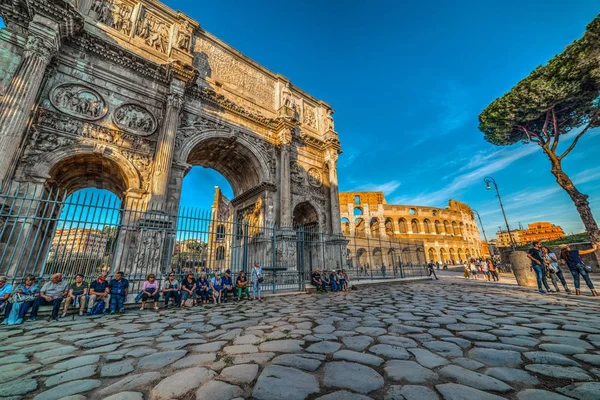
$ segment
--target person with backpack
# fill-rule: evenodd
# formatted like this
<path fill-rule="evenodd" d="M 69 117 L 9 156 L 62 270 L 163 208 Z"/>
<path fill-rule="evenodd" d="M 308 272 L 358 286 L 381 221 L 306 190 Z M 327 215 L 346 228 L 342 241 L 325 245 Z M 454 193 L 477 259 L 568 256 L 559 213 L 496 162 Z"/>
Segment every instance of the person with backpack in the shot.
<path fill-rule="evenodd" d="M 586 250 L 572 250 L 569 245 L 563 243 L 560 247 L 560 258 L 568 267 L 574 279 L 574 284 L 576 292 L 576 295 L 580 295 L 580 277 L 583 277 L 588 287 L 591 291 L 593 296 L 598 296 L 597 290 L 596 291 L 583 262 L 580 256 L 592 253 L 597 250 L 597 244 L 593 244 L 593 248 Z"/>
<path fill-rule="evenodd" d="M 129 281 L 123 277 L 124 273 L 120 271 L 115 274 L 115 278 L 110 281 L 108 287 L 110 295 L 110 314 L 113 314 L 117 312 L 122 313 L 124 310 L 124 302 L 128 294 Z"/>
<path fill-rule="evenodd" d="M 6 304 L 6 307 L 4 311 L 4 319 L 1 323 L 10 325 L 15 324 L 22 324 L 28 310 L 32 307 L 34 302 L 39 295 L 39 288 L 35 281 L 35 277 L 32 275 L 27 275 L 21 284 L 17 286 L 15 290 L 11 295 Z M 11 312 L 18 307 L 16 318 L 11 317 Z"/>
<path fill-rule="evenodd" d="M 157 311 L 159 310 L 158 306 L 158 302 L 160 294 L 159 289 L 159 285 L 155 278 L 155 274 L 149 274 L 146 281 L 142 284 L 141 306 L 140 310 L 144 310 L 145 304 L 148 300 L 148 299 L 152 299 L 154 304 L 154 310 Z"/>
<path fill-rule="evenodd" d="M 262 273 L 262 269 L 257 261 L 255 263 L 253 268 L 252 268 L 250 281 L 253 286 L 253 290 L 252 292 L 253 296 L 253 300 L 257 299 L 261 302 L 261 292 L 262 284 L 264 279 Z"/>
<path fill-rule="evenodd" d="M 110 297 L 108 286 L 108 282 L 106 279 L 106 274 L 102 272 L 96 280 L 90 283 L 89 288 L 89 295 L 87 307 L 88 307 L 87 312 L 88 315 L 92 315 L 93 311 L 95 307 L 96 301 L 105 303 L 102 311 L 100 312 L 107 312 L 109 307 Z"/>

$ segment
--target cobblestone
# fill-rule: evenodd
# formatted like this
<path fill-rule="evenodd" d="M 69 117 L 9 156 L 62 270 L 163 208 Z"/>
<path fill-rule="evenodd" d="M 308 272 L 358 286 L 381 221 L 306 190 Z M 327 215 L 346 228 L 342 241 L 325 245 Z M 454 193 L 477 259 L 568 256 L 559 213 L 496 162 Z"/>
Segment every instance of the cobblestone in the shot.
<path fill-rule="evenodd" d="M 0 328 L 0 390 L 6 398 L 59 399 L 167 399 L 171 398 L 222 399 L 247 398 L 266 399 L 283 397 L 287 400 L 311 398 L 336 399 L 394 399 L 495 400 L 505 398 L 523 400 L 600 399 L 600 332 L 600 302 L 587 296 L 539 295 L 530 290 L 466 281 L 443 279 L 439 281 L 382 286 L 376 291 L 354 291 L 349 293 L 276 297 L 264 301 L 155 312 L 131 310 L 122 315 L 96 318 L 80 317 L 74 322 L 67 319 L 51 324 L 41 321 Z"/>

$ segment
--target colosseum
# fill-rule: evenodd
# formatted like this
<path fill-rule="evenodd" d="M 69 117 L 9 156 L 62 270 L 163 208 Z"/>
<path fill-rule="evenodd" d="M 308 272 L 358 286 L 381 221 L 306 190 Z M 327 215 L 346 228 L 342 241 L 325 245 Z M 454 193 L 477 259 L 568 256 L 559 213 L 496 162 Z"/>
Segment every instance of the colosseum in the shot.
<path fill-rule="evenodd" d="M 348 242 L 348 258 L 355 265 L 379 268 L 383 266 L 394 266 L 400 262 L 408 262 L 401 256 L 413 253 L 411 262 L 438 262 L 448 264 L 460 263 L 472 257 L 481 257 L 481 242 L 474 214 L 469 206 L 455 200 L 449 200 L 448 207 L 444 208 L 410 205 L 388 205 L 382 192 L 340 192 L 341 229 Z"/>

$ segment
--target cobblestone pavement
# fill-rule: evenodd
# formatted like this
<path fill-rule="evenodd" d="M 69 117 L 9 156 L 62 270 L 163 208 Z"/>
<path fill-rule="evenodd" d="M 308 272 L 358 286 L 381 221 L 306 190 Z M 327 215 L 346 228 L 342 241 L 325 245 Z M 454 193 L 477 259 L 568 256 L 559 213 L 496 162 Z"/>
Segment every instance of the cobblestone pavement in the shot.
<path fill-rule="evenodd" d="M 160 312 L 129 310 L 122 316 L 68 318 L 58 323 L 39 321 L 0 329 L 0 395 L 2 399 L 208 399 L 254 398 L 259 399 L 343 399 L 468 400 L 517 399 L 521 400 L 600 399 L 600 301 L 585 296 L 541 295 L 515 287 L 448 279 L 362 288 L 347 294 L 283 296 L 255 302 Z"/>

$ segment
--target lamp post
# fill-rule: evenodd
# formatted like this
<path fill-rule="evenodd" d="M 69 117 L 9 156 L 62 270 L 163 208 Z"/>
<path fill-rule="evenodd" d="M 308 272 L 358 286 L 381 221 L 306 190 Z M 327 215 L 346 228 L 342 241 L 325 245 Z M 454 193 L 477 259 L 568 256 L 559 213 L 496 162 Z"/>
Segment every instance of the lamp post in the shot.
<path fill-rule="evenodd" d="M 486 189 L 490 191 L 491 187 L 490 183 L 492 183 L 493 184 L 498 197 L 502 213 L 504 218 L 508 233 L 510 242 L 511 242 L 511 247 L 513 251 L 516 249 L 515 245 L 509 225 L 507 219 L 503 205 L 499 191 L 496 181 L 491 177 L 486 177 L 485 176 L 484 181 L 486 184 Z"/>
<path fill-rule="evenodd" d="M 479 220 L 486 245 L 490 254 L 490 259 L 493 265 L 495 266 L 493 259 L 493 255 L 490 248 L 488 240 L 486 235 L 485 230 L 483 226 L 482 220 L 477 210 L 473 209 L 473 211 L 477 216 Z"/>

